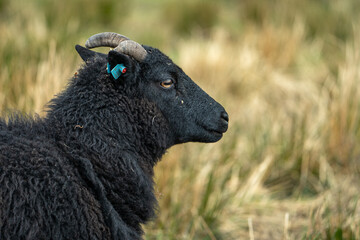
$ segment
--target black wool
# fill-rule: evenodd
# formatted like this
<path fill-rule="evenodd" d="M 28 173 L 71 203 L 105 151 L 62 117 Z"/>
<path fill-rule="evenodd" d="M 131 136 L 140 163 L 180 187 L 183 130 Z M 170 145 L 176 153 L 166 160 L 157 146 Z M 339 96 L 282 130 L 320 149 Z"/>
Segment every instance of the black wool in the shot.
<path fill-rule="evenodd" d="M 47 115 L 43 118 L 13 114 L 6 120 L 0 117 L 0 239 L 142 239 L 143 232 L 141 225 L 154 218 L 157 207 L 153 186 L 153 168 L 168 148 L 177 143 L 192 141 L 213 142 L 219 140 L 227 128 L 227 117 L 225 110 L 204 92 L 177 66 L 157 49 L 143 46 L 149 54 L 143 62 L 139 62 L 128 56 L 111 50 L 108 55 L 93 52 L 77 45 L 77 50 L 86 63 L 71 80 L 65 90 L 48 103 Z M 112 67 L 119 63 L 125 64 L 127 71 L 116 81 L 107 71 L 107 63 Z M 164 89 L 161 82 L 171 78 L 174 86 Z"/>

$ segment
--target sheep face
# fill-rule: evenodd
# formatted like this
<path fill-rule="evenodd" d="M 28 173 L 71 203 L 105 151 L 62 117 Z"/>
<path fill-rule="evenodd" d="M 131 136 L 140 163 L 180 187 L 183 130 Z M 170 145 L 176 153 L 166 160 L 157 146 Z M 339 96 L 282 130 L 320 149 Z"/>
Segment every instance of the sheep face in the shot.
<path fill-rule="evenodd" d="M 150 47 L 144 46 L 148 53 L 148 55 L 144 61 L 139 64 L 135 61 L 128 58 L 126 61 L 128 65 L 139 65 L 137 68 L 140 74 L 139 79 L 139 90 L 149 101 L 154 102 L 167 120 L 170 126 L 174 143 L 182 143 L 191 141 L 204 142 L 214 142 L 219 140 L 228 127 L 228 116 L 223 107 L 206 93 L 196 84 L 175 64 L 165 55 L 158 50 Z M 117 55 L 119 60 L 127 56 L 119 57 L 120 53 L 113 51 L 109 52 L 109 59 L 116 59 Z M 116 60 L 112 63 L 116 64 Z"/>
<path fill-rule="evenodd" d="M 144 98 L 153 103 L 160 111 L 169 125 L 169 136 L 170 145 L 188 142 L 215 142 L 221 139 L 223 133 L 227 131 L 228 125 L 228 115 L 223 107 L 206 93 L 185 74 L 180 67 L 175 64 L 165 55 L 157 49 L 143 45 L 148 54 L 142 62 L 137 61 L 131 57 L 116 51 L 110 51 L 107 57 L 109 63 L 112 68 L 118 64 L 124 64 L 128 70 L 118 80 L 112 79 L 112 81 L 117 81 L 121 84 L 128 85 L 132 85 L 136 90 L 137 97 Z M 100 55 L 87 49 L 81 48 L 77 46 L 78 51 L 84 60 L 91 57 Z M 112 78 L 110 74 L 108 78 Z"/>
<path fill-rule="evenodd" d="M 171 129 L 174 134 L 174 139 L 175 143 L 182 143 L 191 141 L 204 142 L 214 142 L 219 140 L 228 127 L 228 116 L 223 107 L 206 93 L 186 75 L 183 71 L 166 56 L 156 49 L 146 47 L 147 51 L 151 52 L 145 62 L 151 67 L 145 73 L 143 84 L 145 90 L 144 94 L 149 100 L 155 102 L 157 106 L 161 111 L 169 123 Z"/>

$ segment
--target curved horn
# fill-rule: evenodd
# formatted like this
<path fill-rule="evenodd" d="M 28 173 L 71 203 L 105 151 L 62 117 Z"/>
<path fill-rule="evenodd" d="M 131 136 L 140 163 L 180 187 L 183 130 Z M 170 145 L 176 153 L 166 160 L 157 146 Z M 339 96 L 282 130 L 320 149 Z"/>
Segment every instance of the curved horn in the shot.
<path fill-rule="evenodd" d="M 109 32 L 102 32 L 104 33 L 99 33 L 92 36 L 86 41 L 85 45 L 87 48 L 104 47 L 110 47 L 114 48 L 119 45 L 119 43 L 125 40 L 130 40 L 127 37 L 120 34 Z"/>
<path fill-rule="evenodd" d="M 147 55 L 147 51 L 138 43 L 134 41 L 130 40 L 126 40 L 122 42 L 120 42 L 120 43 L 114 50 L 124 54 L 129 55 L 133 57 L 140 62 L 144 60 Z"/>
<path fill-rule="evenodd" d="M 129 38 L 120 34 L 109 32 L 104 32 L 106 33 L 102 33 L 96 34 L 92 36 L 86 41 L 85 45 L 87 48 L 104 47 L 110 47 L 115 48 L 114 50 L 125 54 L 133 57 L 140 62 L 144 60 L 147 54 L 146 50 L 138 43 L 129 39 Z"/>

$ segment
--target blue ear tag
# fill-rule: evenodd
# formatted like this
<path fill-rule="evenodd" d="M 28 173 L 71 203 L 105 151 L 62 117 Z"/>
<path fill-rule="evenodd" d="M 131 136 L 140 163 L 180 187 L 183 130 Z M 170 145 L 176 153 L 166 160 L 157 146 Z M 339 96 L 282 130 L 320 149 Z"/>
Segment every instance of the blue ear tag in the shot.
<path fill-rule="evenodd" d="M 126 72 L 127 68 L 122 64 L 117 64 L 111 71 L 111 73 L 114 78 L 114 79 L 118 79 L 121 75 L 121 74 Z M 110 66 L 108 62 L 108 69 L 107 67 L 109 74 L 110 72 Z"/>

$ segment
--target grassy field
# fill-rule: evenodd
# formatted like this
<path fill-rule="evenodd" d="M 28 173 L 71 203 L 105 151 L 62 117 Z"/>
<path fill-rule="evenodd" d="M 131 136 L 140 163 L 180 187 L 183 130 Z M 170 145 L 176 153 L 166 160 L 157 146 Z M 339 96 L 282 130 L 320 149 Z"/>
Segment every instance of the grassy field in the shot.
<path fill-rule="evenodd" d="M 189 143 L 171 148 L 156 168 L 156 190 L 160 206 L 157 220 L 146 226 L 146 239 L 268 239 L 360 239 L 360 21 L 360 0 L 306 0 L 242 1 L 188 0 L 180 1 L 110 0 L 100 1 L 0 0 L 0 111 L 4 114 L 14 109 L 29 113 L 43 114 L 44 105 L 63 88 L 81 63 L 74 49 L 74 44 L 84 44 L 87 37 L 97 32 L 110 31 L 122 33 L 141 43 L 157 47 L 170 56 L 195 81 L 226 108 L 230 117 L 230 128 L 219 143 L 212 144 Z"/>

